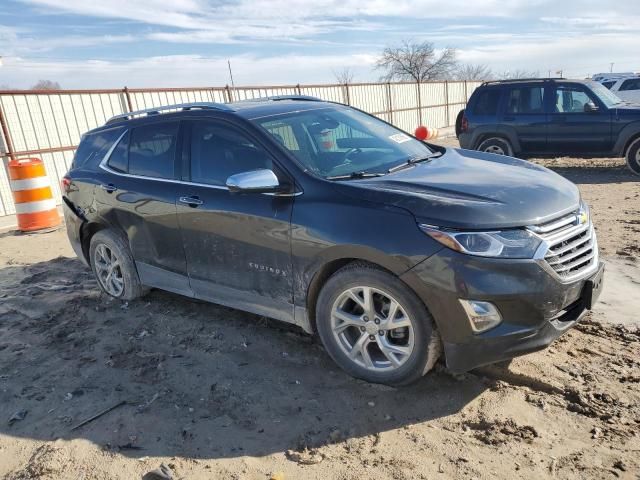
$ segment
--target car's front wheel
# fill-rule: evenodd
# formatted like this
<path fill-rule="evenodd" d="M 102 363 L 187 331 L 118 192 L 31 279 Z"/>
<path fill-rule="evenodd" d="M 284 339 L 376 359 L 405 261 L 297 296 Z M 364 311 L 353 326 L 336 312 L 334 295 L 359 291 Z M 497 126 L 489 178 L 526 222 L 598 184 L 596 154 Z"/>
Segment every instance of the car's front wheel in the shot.
<path fill-rule="evenodd" d="M 351 375 L 372 382 L 393 385 L 408 384 L 418 379 L 433 367 L 441 352 L 441 343 L 431 315 L 416 295 L 394 275 L 364 263 L 354 263 L 338 271 L 331 277 L 323 288 L 318 299 L 316 316 L 317 330 L 328 353 L 338 365 Z"/>
<path fill-rule="evenodd" d="M 513 156 L 513 150 L 509 141 L 500 137 L 492 137 L 482 141 L 478 146 L 477 150 L 488 153 L 491 153 L 501 155 Z"/>
<path fill-rule="evenodd" d="M 626 155 L 626 162 L 629 169 L 636 175 L 640 175 L 640 137 L 631 144 L 627 150 Z"/>

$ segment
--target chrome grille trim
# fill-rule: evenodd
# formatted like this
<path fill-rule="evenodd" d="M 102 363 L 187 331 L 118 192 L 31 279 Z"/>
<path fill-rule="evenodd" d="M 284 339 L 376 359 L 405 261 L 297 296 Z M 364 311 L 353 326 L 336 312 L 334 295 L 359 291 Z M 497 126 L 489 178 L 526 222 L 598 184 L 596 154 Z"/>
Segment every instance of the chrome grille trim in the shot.
<path fill-rule="evenodd" d="M 579 210 L 544 224 L 526 227 L 527 229 L 539 236 L 543 241 L 536 257 L 543 267 L 562 282 L 567 283 L 582 279 L 593 273 L 598 268 L 598 248 L 596 234 L 590 218 L 586 212 L 586 223 L 581 223 L 585 217 L 585 210 Z"/>

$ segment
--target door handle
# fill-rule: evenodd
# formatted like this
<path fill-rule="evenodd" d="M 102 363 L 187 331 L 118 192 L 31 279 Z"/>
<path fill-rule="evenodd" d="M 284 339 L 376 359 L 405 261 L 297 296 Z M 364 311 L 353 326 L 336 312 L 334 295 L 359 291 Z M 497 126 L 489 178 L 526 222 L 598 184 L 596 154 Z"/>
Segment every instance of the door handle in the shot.
<path fill-rule="evenodd" d="M 111 193 L 117 190 L 117 187 L 111 183 L 107 184 L 101 184 L 100 187 L 108 193 Z"/>
<path fill-rule="evenodd" d="M 179 202 L 182 203 L 186 204 L 193 208 L 195 208 L 200 205 L 204 203 L 199 197 L 195 196 L 181 196 L 183 197 L 179 197 Z"/>

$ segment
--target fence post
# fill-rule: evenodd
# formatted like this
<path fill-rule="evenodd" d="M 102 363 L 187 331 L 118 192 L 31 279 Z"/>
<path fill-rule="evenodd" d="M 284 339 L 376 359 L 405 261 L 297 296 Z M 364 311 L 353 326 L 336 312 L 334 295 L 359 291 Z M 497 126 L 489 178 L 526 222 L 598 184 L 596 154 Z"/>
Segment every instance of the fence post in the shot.
<path fill-rule="evenodd" d="M 417 86 L 418 107 L 418 120 L 419 126 L 423 124 L 422 112 L 421 91 L 420 85 L 421 85 L 419 80 L 418 79 L 416 84 Z"/>
<path fill-rule="evenodd" d="M 345 82 L 344 87 L 344 92 L 345 96 L 346 104 L 350 106 L 351 105 L 350 100 L 349 84 Z"/>
<path fill-rule="evenodd" d="M 301 88 L 300 84 L 297 84 L 296 87 L 297 95 L 301 95 Z"/>
<path fill-rule="evenodd" d="M 389 123 L 393 123 L 393 109 L 392 96 L 391 83 L 387 81 L 387 102 L 389 113 Z"/>
<path fill-rule="evenodd" d="M 132 102 L 131 100 L 130 93 L 127 87 L 125 86 L 123 90 L 125 97 L 128 109 L 129 112 L 133 112 Z"/>
<path fill-rule="evenodd" d="M 232 97 L 229 85 L 227 84 L 225 87 L 224 93 L 225 95 L 225 99 L 226 103 L 231 103 L 232 101 Z"/>
<path fill-rule="evenodd" d="M 464 80 L 464 85 L 465 103 L 465 109 L 468 102 L 468 91 L 467 80 Z"/>
<path fill-rule="evenodd" d="M 15 152 L 5 118 L 2 106 L 0 104 L 0 125 L 4 139 L 6 143 L 5 148 L 6 146 L 6 153 L 11 160 L 15 160 Z"/>
<path fill-rule="evenodd" d="M 450 126 L 450 122 L 449 103 L 449 93 L 448 82 L 449 81 L 445 80 L 445 94 L 446 122 L 446 126 Z"/>

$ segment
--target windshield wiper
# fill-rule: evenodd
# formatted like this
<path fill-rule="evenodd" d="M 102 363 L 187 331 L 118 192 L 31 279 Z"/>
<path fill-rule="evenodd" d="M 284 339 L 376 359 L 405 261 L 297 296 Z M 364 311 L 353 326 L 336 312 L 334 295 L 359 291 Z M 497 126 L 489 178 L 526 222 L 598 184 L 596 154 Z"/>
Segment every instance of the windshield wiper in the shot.
<path fill-rule="evenodd" d="M 405 162 L 391 168 L 386 172 L 392 173 L 409 167 L 418 163 L 419 163 L 431 160 L 431 159 L 440 157 L 442 154 L 442 152 L 435 152 L 431 154 L 423 157 L 414 157 L 410 158 Z"/>
<path fill-rule="evenodd" d="M 328 180 L 343 180 L 360 179 L 364 178 L 377 177 L 385 175 L 385 173 L 376 173 L 361 171 L 356 171 L 349 174 L 332 176 L 324 177 Z"/>

